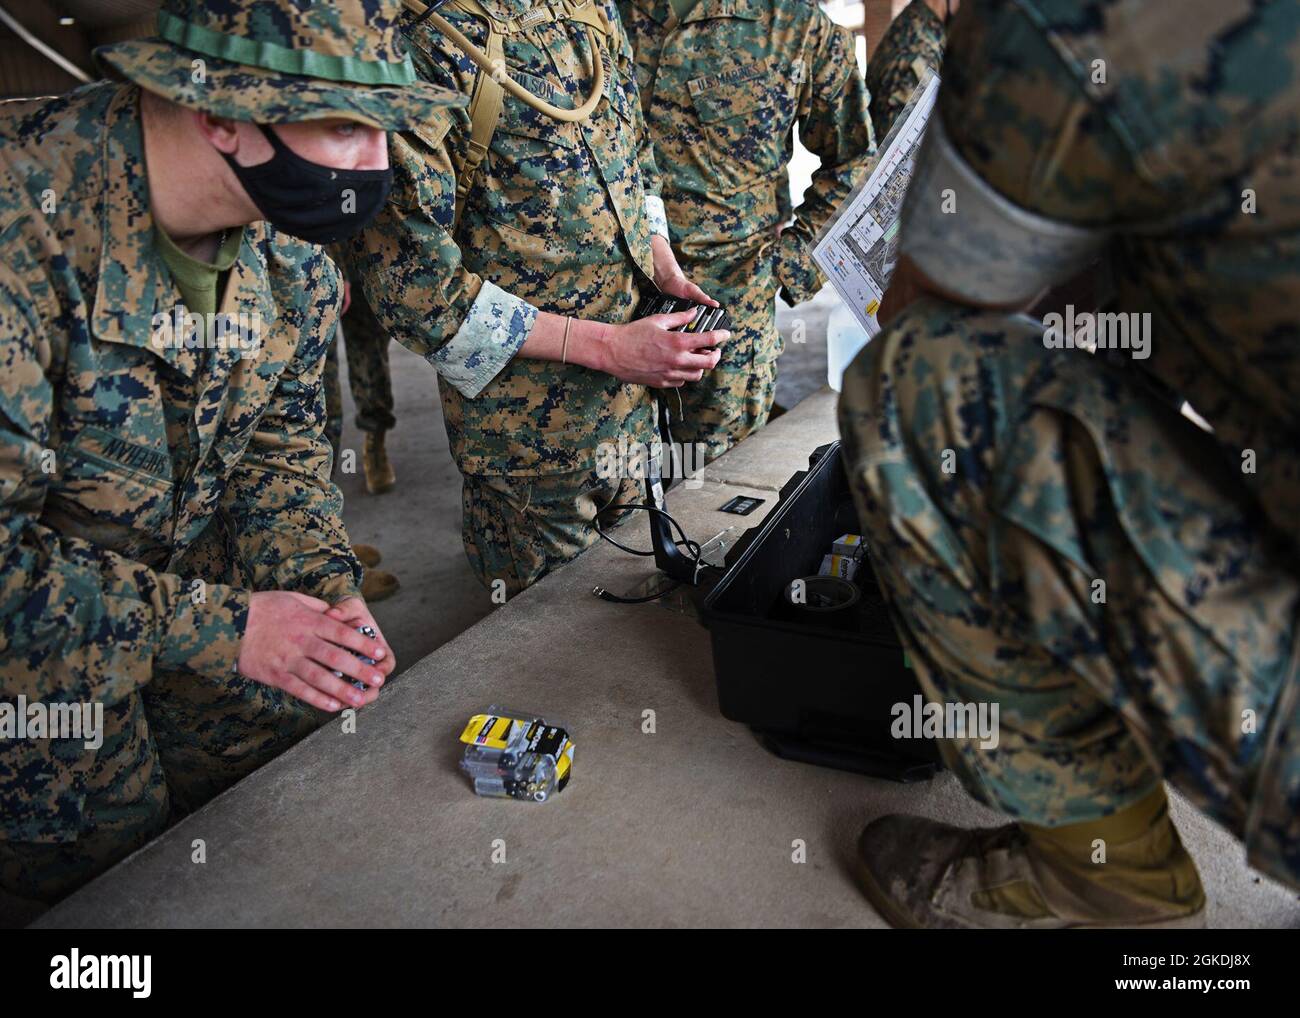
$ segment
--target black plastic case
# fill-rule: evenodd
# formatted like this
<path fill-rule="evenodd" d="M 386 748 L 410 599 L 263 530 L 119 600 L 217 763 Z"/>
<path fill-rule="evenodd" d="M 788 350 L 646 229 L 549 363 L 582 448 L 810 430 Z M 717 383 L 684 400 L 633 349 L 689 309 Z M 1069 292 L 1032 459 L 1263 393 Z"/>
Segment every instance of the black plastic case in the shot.
<path fill-rule="evenodd" d="M 783 757 L 902 781 L 923 780 L 939 769 L 937 748 L 932 740 L 896 740 L 890 735 L 894 704 L 911 702 L 921 689 L 904 661 L 903 651 L 869 561 L 862 562 L 854 581 L 861 594 L 847 622 L 810 622 L 794 617 L 784 593 L 795 578 L 814 575 L 834 540 L 860 530 L 837 441 L 812 453 L 809 470 L 796 473 L 782 490 L 778 504 L 759 528 L 749 531 L 729 554 L 726 572 L 701 603 L 701 619 L 710 632 L 720 709 L 724 717 L 750 725 L 770 750 Z"/>

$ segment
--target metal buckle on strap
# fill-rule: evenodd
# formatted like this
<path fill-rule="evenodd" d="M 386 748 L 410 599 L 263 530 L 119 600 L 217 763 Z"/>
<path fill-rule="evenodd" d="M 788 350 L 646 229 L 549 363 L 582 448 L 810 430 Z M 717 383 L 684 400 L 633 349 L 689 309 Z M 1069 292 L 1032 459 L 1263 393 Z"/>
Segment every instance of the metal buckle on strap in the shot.
<path fill-rule="evenodd" d="M 553 0 L 554 5 L 562 9 L 566 18 L 576 20 L 590 24 L 590 16 L 597 13 L 599 5 L 590 0 Z"/>

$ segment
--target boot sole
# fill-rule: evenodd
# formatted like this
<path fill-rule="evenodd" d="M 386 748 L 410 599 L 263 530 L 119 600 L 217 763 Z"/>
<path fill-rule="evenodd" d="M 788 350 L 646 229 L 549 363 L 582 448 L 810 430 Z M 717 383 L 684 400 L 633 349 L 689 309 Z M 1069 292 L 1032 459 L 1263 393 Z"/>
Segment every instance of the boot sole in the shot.
<path fill-rule="evenodd" d="M 877 913 L 892 929 L 920 929 L 925 928 L 894 901 L 877 882 L 868 865 L 859 852 L 855 857 L 854 874 L 857 885 Z"/>

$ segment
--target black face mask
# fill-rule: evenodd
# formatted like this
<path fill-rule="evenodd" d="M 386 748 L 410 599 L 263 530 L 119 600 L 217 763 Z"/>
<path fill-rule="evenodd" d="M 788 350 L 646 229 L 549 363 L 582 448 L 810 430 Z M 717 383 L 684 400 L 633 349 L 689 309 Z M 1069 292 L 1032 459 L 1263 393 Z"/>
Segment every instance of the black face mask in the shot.
<path fill-rule="evenodd" d="M 241 166 L 228 153 L 223 155 L 251 199 L 269 223 L 279 230 L 310 243 L 328 244 L 351 237 L 366 227 L 380 212 L 393 183 L 393 170 L 352 170 L 338 169 L 311 162 L 297 155 L 266 125 L 257 124 L 276 152 L 270 160 L 253 166 Z"/>

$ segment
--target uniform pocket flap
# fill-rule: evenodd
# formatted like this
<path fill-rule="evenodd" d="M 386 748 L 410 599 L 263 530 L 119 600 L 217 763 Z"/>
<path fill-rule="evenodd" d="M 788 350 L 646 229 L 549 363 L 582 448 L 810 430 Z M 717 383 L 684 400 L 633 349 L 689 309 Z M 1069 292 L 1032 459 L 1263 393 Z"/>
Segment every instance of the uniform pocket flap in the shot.
<path fill-rule="evenodd" d="M 418 124 L 411 129 L 410 133 L 431 150 L 436 152 L 439 148 L 451 127 L 451 120 L 449 116 L 436 112 L 427 123 Z"/>
<path fill-rule="evenodd" d="M 544 141 L 551 145 L 567 148 L 578 148 L 579 140 L 573 123 L 559 121 L 531 107 L 506 91 L 497 132 Z M 537 98 L 561 109 L 574 108 L 574 99 L 558 85 L 546 78 L 511 69 L 510 75 L 516 82 Z"/>
<path fill-rule="evenodd" d="M 739 68 L 720 74 L 707 76 L 689 81 L 688 87 L 697 115 L 702 123 L 713 123 L 751 113 L 755 110 L 772 105 L 771 91 L 766 84 L 766 61 L 752 66 Z"/>

